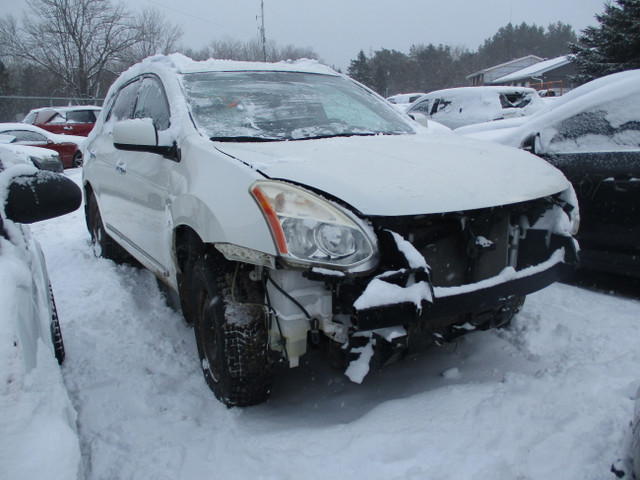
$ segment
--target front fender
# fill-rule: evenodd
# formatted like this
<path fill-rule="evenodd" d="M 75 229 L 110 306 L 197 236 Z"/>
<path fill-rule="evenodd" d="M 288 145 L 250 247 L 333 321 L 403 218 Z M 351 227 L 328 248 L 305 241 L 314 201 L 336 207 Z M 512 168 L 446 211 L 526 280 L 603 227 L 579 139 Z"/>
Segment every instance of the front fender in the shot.
<path fill-rule="evenodd" d="M 169 207 L 174 229 L 183 226 L 190 227 L 205 243 L 229 243 L 273 255 L 277 254 L 275 244 L 267 224 L 258 206 L 250 193 L 250 187 L 256 180 L 264 178 L 260 173 L 240 161 L 218 152 L 208 140 L 195 136 L 184 140 L 182 147 L 182 158 L 190 160 L 177 163 L 170 179 L 171 201 Z"/>

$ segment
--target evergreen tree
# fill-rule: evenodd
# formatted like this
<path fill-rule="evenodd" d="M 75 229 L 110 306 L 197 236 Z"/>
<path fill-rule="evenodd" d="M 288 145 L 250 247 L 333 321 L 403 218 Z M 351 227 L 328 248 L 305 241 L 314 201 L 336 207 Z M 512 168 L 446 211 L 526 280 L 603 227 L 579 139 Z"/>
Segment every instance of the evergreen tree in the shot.
<path fill-rule="evenodd" d="M 572 60 L 576 63 L 579 74 L 577 80 L 583 82 L 609 74 L 621 71 L 640 68 L 640 0 L 614 0 L 617 5 L 607 3 L 603 14 L 595 16 L 600 25 L 586 28 L 579 39 L 580 44 L 571 44 Z"/>
<path fill-rule="evenodd" d="M 412 46 L 410 50 L 410 56 L 414 61 L 418 69 L 415 90 L 425 92 L 451 87 L 457 82 L 453 79 L 457 76 L 456 62 L 453 57 L 451 47 L 442 45 L 435 46 L 432 44 L 426 45 Z"/>
<path fill-rule="evenodd" d="M 478 55 L 485 66 L 496 65 L 530 54 L 536 54 L 544 42 L 544 28 L 535 26 L 530 26 L 523 22 L 520 26 L 515 26 L 510 23 L 505 26 L 500 28 L 494 36 L 484 41 L 483 45 L 478 48 Z"/>
<path fill-rule="evenodd" d="M 453 47 L 446 45 L 412 45 L 408 55 L 394 50 L 382 49 L 375 51 L 369 59 L 361 49 L 356 59 L 352 60 L 347 71 L 350 76 L 385 96 L 402 93 L 423 91 L 427 92 L 439 89 L 468 85 L 467 76 L 481 69 L 531 54 L 546 58 L 552 58 L 569 53 L 569 44 L 577 42 L 577 37 L 570 25 L 558 22 L 545 28 L 523 23 L 517 26 L 509 24 L 501 28 L 493 37 L 486 39 L 476 52 L 471 52 L 463 47 Z"/>
<path fill-rule="evenodd" d="M 405 54 L 396 50 L 389 50 L 384 48 L 376 51 L 370 61 L 372 76 L 372 84 L 369 86 L 381 95 L 387 97 L 398 93 L 409 92 L 414 90 L 412 79 L 416 70 L 415 63 Z"/>
<path fill-rule="evenodd" d="M 478 48 L 478 56 L 484 66 L 496 65 L 517 58 L 531 54 L 546 58 L 552 58 L 569 53 L 568 43 L 576 43 L 576 36 L 571 26 L 560 22 L 548 25 L 547 29 L 533 25 L 529 25 L 524 22 L 518 26 L 514 26 L 510 23 L 506 26 L 499 29 L 497 33 L 489 39 L 485 40 L 483 45 Z"/>
<path fill-rule="evenodd" d="M 356 59 L 350 61 L 350 64 L 347 70 L 347 73 L 350 77 L 359 82 L 370 87 L 374 86 L 371 71 L 371 67 L 367 58 L 363 50 L 360 50 Z"/>
<path fill-rule="evenodd" d="M 573 44 L 577 42 L 577 37 L 573 29 L 570 25 L 560 22 L 548 25 L 547 30 L 545 44 L 543 50 L 538 55 L 549 58 L 557 57 L 562 55 L 566 55 L 569 51 L 569 44 Z"/>

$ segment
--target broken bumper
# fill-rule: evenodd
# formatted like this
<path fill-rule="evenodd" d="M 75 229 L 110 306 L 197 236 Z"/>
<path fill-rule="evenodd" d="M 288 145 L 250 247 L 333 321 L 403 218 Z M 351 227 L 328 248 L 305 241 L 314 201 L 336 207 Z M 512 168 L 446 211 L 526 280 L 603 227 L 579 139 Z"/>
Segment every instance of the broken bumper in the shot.
<path fill-rule="evenodd" d="M 517 271 L 510 267 L 503 270 L 499 275 L 475 283 L 454 287 L 434 287 L 431 301 L 424 300 L 418 305 L 414 302 L 402 302 L 356 310 L 356 319 L 359 330 L 364 331 L 402 325 L 407 326 L 419 323 L 438 323 L 438 319 L 451 318 L 453 323 L 462 316 L 479 317 L 499 310 L 517 298 L 522 297 L 539 290 L 562 278 L 574 270 L 577 265 L 577 252 L 573 238 L 554 235 L 552 242 L 555 249 L 547 261 Z"/>

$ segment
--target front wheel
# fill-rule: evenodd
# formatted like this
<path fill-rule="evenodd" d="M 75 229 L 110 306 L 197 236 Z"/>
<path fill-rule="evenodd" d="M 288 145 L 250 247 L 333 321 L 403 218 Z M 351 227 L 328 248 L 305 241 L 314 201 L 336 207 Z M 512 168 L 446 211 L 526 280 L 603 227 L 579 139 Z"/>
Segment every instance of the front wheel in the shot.
<path fill-rule="evenodd" d="M 105 230 L 97 201 L 94 193 L 90 193 L 88 198 L 87 211 L 87 224 L 91 237 L 91 241 L 93 252 L 96 257 L 103 257 L 111 260 L 117 263 L 125 263 L 131 260 L 127 252 L 110 237 Z"/>
<path fill-rule="evenodd" d="M 214 256 L 200 255 L 192 264 L 189 283 L 191 311 L 199 356 L 203 373 L 208 385 L 219 400 L 229 407 L 254 405 L 264 402 L 270 394 L 273 374 L 267 353 L 267 332 L 264 310 L 259 304 L 237 303 L 231 294 L 231 286 L 243 273 L 226 271 L 224 260 L 217 258 L 218 262 L 213 261 Z M 249 287 L 259 290 L 260 284 Z"/>

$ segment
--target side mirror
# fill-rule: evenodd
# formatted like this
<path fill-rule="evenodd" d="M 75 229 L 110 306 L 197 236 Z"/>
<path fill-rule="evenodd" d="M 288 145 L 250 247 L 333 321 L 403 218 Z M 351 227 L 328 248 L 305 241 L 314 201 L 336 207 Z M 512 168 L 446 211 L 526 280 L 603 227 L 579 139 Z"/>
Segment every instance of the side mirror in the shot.
<path fill-rule="evenodd" d="M 9 186 L 5 206 L 6 218 L 17 223 L 28 224 L 57 217 L 75 211 L 82 204 L 82 194 L 80 188 L 69 178 L 60 174 L 44 171 L 39 171 L 32 175 L 14 177 Z"/>
<path fill-rule="evenodd" d="M 520 148 L 531 153 L 535 154 L 539 154 L 543 153 L 540 138 L 540 133 L 535 133 L 537 134 L 532 134 L 525 138 L 522 143 Z"/>
<path fill-rule="evenodd" d="M 115 148 L 126 150 L 132 147 L 156 147 L 158 143 L 157 131 L 151 119 L 130 119 L 116 122 L 113 129 L 113 140 Z"/>
<path fill-rule="evenodd" d="M 115 123 L 113 130 L 113 137 L 114 147 L 119 150 L 130 151 L 146 152 L 158 154 L 168 159 L 179 162 L 182 157 L 175 141 L 172 146 L 158 146 L 158 133 L 151 118 L 144 118 L 142 119 L 128 119 Z"/>

